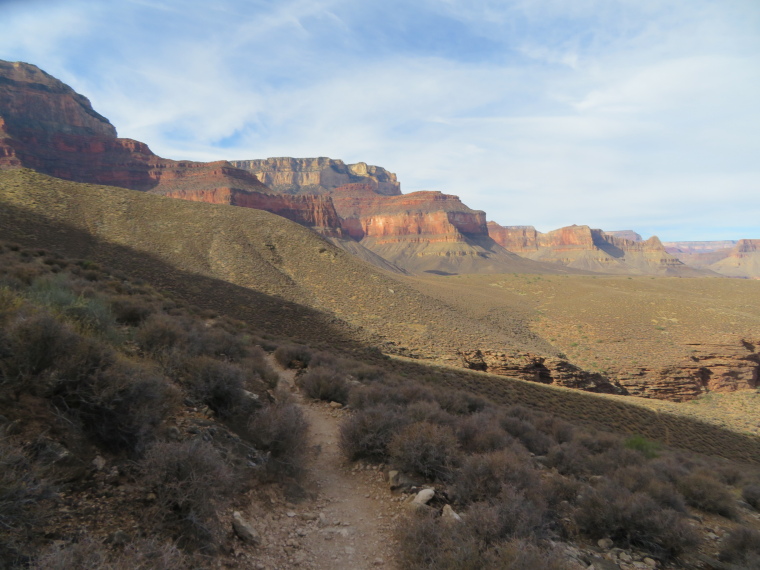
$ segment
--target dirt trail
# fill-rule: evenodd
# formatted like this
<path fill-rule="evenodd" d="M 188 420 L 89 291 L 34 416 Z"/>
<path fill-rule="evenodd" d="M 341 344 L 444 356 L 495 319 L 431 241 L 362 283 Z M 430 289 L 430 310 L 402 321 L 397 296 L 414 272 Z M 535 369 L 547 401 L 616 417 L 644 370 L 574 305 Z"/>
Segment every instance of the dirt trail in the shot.
<path fill-rule="evenodd" d="M 288 514 L 308 521 L 300 529 L 298 565 L 319 570 L 359 570 L 373 568 L 395 569 L 392 531 L 401 513 L 399 498 L 392 495 L 384 481 L 382 471 L 365 465 L 352 465 L 343 458 L 339 448 L 339 423 L 348 412 L 331 407 L 329 403 L 308 401 L 294 387 L 294 371 L 282 369 L 273 362 L 283 384 L 291 390 L 310 424 L 309 441 L 315 451 L 309 461 L 308 485 L 314 497 L 297 505 L 295 511 Z"/>

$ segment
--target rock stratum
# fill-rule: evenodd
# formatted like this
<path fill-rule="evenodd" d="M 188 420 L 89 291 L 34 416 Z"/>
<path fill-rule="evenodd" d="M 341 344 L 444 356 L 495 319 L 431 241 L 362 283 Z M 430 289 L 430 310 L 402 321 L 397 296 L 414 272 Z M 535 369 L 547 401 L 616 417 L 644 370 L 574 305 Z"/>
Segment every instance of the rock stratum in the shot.
<path fill-rule="evenodd" d="M 488 235 L 506 249 L 533 260 L 556 264 L 575 269 L 614 274 L 652 274 L 682 276 L 710 275 L 710 272 L 690 267 L 666 251 L 656 235 L 646 240 L 633 240 L 619 235 L 633 237 L 630 230 L 609 233 L 583 225 L 574 225 L 543 233 L 530 226 L 502 226 L 494 222 L 488 222 Z"/>
<path fill-rule="evenodd" d="M 336 160 L 324 157 L 310 158 L 278 157 L 274 158 L 247 160 L 234 160 L 230 162 L 235 166 L 252 173 L 263 183 L 277 192 L 300 194 L 322 194 L 344 185 L 357 183 L 369 186 L 373 192 L 382 195 L 393 196 L 401 194 L 400 185 L 395 174 L 381 167 L 364 163 L 346 164 L 341 160 Z"/>
<path fill-rule="evenodd" d="M 712 241 L 680 242 L 669 242 L 665 244 L 667 250 L 685 263 L 698 268 L 707 269 L 728 277 L 760 279 L 760 239 L 742 239 L 737 241 L 732 240 Z"/>

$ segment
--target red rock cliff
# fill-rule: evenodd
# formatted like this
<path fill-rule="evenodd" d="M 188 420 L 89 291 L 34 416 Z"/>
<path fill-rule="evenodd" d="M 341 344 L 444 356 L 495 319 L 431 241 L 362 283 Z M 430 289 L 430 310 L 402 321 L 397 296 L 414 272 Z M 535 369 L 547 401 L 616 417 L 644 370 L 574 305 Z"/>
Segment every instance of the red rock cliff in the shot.
<path fill-rule="evenodd" d="M 355 239 L 360 240 L 366 237 L 382 238 L 384 242 L 419 238 L 431 241 L 461 241 L 464 235 L 487 236 L 485 212 L 473 210 L 464 205 L 457 196 L 425 191 L 395 196 L 383 196 L 375 193 L 372 186 L 363 184 L 349 184 L 337 188 L 330 193 L 345 230 Z"/>
<path fill-rule="evenodd" d="M 235 167 L 225 161 L 206 163 L 164 159 L 155 155 L 146 144 L 134 140 L 117 138 L 115 128 L 103 117 L 93 110 L 89 100 L 58 80 L 31 64 L 0 62 L 0 168 L 27 167 L 62 179 L 114 186 L 155 193 L 190 200 L 229 204 L 267 210 L 332 236 L 342 235 L 339 219 L 329 197 L 275 195 L 250 172 Z"/>

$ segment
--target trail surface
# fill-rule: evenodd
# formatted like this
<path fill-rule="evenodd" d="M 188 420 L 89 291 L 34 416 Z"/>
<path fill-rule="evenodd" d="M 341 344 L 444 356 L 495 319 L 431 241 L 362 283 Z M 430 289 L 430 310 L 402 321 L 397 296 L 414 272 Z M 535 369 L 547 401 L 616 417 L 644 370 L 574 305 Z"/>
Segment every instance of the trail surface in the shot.
<path fill-rule="evenodd" d="M 339 450 L 339 424 L 349 412 L 333 407 L 328 403 L 311 401 L 304 398 L 294 386 L 295 371 L 282 369 L 275 362 L 270 361 L 280 375 L 280 383 L 291 391 L 309 422 L 309 442 L 313 450 L 309 460 L 306 486 L 310 498 L 294 504 L 279 521 L 281 527 L 279 540 L 270 540 L 269 551 L 272 566 L 277 568 L 300 567 L 321 570 L 359 570 L 373 568 L 395 569 L 393 529 L 402 511 L 400 498 L 391 493 L 381 470 L 374 466 L 348 463 Z M 286 548 L 279 550 L 277 543 L 283 544 Z M 282 540 L 286 531 L 288 539 Z"/>

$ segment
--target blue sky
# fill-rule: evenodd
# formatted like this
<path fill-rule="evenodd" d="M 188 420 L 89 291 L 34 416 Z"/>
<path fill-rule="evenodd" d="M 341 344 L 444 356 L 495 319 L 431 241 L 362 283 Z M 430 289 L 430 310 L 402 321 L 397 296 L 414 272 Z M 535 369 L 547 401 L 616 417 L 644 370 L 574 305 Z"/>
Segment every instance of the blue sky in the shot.
<path fill-rule="evenodd" d="M 486 210 L 489 218 L 505 225 L 534 225 L 542 232 L 575 223 L 611 230 L 632 229 L 667 240 L 760 238 L 760 3 L 756 0 L 425 0 L 267 0 L 203 2 L 195 0 L 0 0 L 0 59 L 34 63 L 90 98 L 96 110 L 110 119 L 121 136 L 145 141 L 161 157 L 201 160 L 260 158 L 275 156 L 323 156 L 380 165 L 398 174 L 404 192 L 426 189 L 458 194 L 469 207 Z"/>

